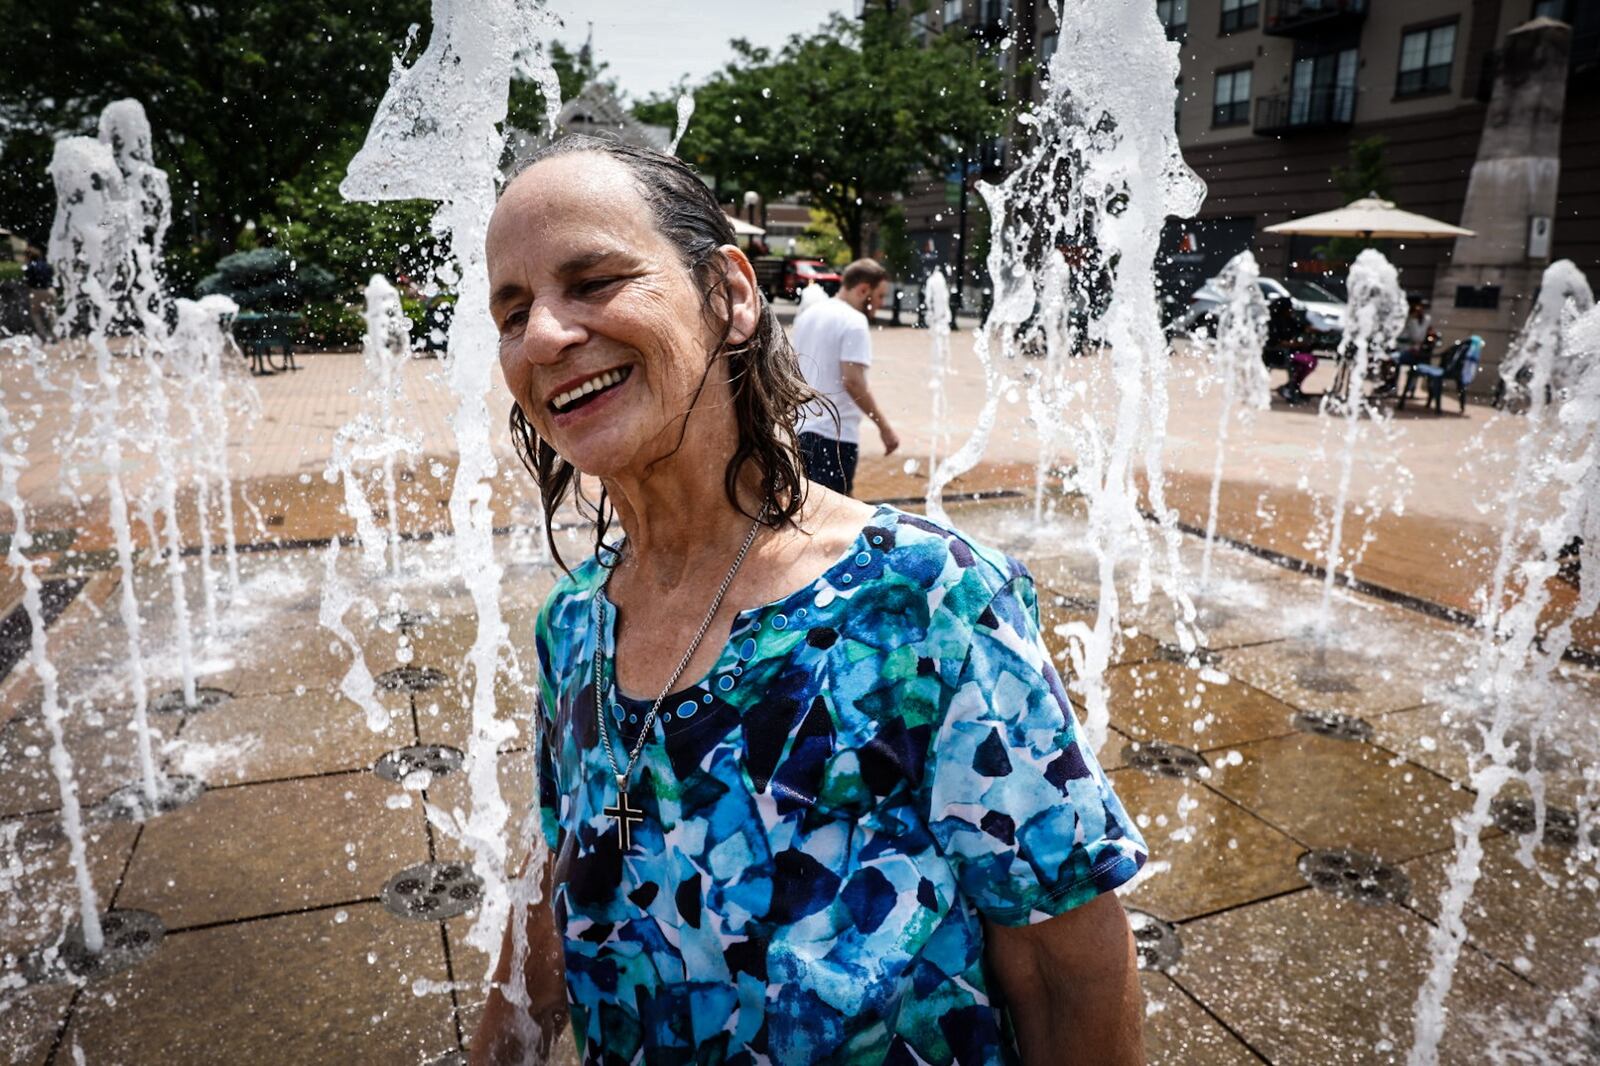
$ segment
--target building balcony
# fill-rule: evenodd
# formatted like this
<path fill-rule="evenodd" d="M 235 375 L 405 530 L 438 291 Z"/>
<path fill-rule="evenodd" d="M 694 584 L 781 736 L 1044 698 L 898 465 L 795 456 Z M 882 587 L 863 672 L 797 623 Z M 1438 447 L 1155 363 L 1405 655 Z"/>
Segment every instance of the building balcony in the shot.
<path fill-rule="evenodd" d="M 1262 29 L 1265 34 L 1289 37 L 1317 35 L 1358 26 L 1367 16 L 1367 0 L 1268 0 Z"/>
<path fill-rule="evenodd" d="M 1353 123 L 1356 107 L 1357 89 L 1351 86 L 1321 88 L 1259 97 L 1255 103 L 1254 132 L 1261 135 L 1279 135 L 1347 127 Z"/>

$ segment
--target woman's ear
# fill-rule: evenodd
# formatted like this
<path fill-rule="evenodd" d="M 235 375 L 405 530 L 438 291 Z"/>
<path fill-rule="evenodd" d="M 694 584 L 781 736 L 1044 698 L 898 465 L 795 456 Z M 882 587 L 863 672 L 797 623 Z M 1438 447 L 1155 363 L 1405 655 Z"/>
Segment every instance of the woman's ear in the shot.
<path fill-rule="evenodd" d="M 736 246 L 730 244 L 719 247 L 724 272 L 728 317 L 728 342 L 735 345 L 745 343 L 756 331 L 761 311 L 761 295 L 752 264 L 743 251 Z"/>

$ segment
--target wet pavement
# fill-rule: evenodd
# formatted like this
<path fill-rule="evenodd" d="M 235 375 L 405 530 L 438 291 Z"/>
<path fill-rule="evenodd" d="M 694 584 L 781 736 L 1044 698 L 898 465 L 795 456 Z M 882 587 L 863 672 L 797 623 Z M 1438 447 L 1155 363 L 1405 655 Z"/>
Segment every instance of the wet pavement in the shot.
<path fill-rule="evenodd" d="M 165 770 L 204 782 L 198 800 L 142 823 L 119 819 L 99 804 L 138 775 L 120 665 L 121 635 L 100 577 L 49 631 L 74 703 L 67 731 L 89 820 L 88 862 L 105 910 L 156 914 L 164 930 L 147 959 L 83 981 L 37 971 L 74 916 L 75 902 L 32 677 L 18 669 L 0 690 L 9 718 L 0 728 L 0 1042 L 15 1063 L 248 1061 L 430 1063 L 461 1050 L 476 1021 L 487 960 L 464 940 L 471 918 L 470 851 L 428 822 L 423 807 L 466 808 L 469 789 L 444 748 L 466 749 L 470 715 L 464 658 L 474 627 L 464 591 L 419 578 L 405 590 L 406 605 L 426 610 L 403 625 L 385 612 L 349 620 L 373 675 L 405 668 L 380 695 L 388 719 L 373 730 L 364 711 L 337 693 L 351 652 L 316 623 L 323 550 L 291 547 L 248 555 L 241 562 L 249 606 L 227 614 L 229 631 L 202 651 L 203 682 L 229 697 L 194 714 L 154 715 Z M 1218 553 L 1200 649 L 1185 654 L 1158 587 L 1148 604 L 1131 605 L 1108 678 L 1111 716 L 1101 758 L 1153 849 L 1147 872 L 1121 894 L 1138 927 L 1152 1063 L 1363 1063 L 1404 1061 L 1456 818 L 1471 804 L 1469 748 L 1475 723 L 1449 696 L 1477 637 L 1469 629 L 1343 590 L 1333 597 L 1333 642 L 1321 649 L 1310 633 L 1322 588 L 1314 579 L 1235 550 Z M 1600 1003 L 1552 1014 L 1600 952 L 1600 898 L 1594 858 L 1554 821 L 1528 867 L 1518 861 L 1519 838 L 1498 827 L 1485 835 L 1485 877 L 1466 916 L 1468 939 L 1451 997 L 1442 1061 L 1593 1061 L 1600 1048 Z M 1092 620 L 1096 592 L 1073 505 L 1064 500 L 1055 521 L 1035 526 L 1025 505 L 1007 501 L 953 507 L 955 523 L 1025 560 L 1036 577 L 1046 640 L 1060 657 L 1067 622 Z M 1559 679 L 1555 731 L 1534 757 L 1560 810 L 1594 799 L 1600 677 L 1574 665 Z M 529 539 L 499 536 L 512 647 L 527 656 L 537 606 L 553 577 Z M 525 728 L 500 745 L 500 782 L 514 813 L 527 810 L 533 785 Z M 432 902 L 395 904 L 397 875 L 430 861 L 451 872 Z M 532 695 L 510 660 L 495 683 L 501 714 L 525 723 Z M 146 566 L 138 579 L 152 603 L 150 646 L 170 648 L 163 575 Z M 418 573 L 446 573 L 443 540 L 407 545 Z M 162 688 L 173 685 L 175 658 L 164 650 L 154 663 Z M 1515 831 L 1517 809 L 1503 805 L 1501 824 Z M 1186 537 L 1181 550 L 1193 568 L 1199 545 Z M 453 899 L 469 913 L 438 918 Z M 431 764 L 425 784 L 406 770 Z"/>

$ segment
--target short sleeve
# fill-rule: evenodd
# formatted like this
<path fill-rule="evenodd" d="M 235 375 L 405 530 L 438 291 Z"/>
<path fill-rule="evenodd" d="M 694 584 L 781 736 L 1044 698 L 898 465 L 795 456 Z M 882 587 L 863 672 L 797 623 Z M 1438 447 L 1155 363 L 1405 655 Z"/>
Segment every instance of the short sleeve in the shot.
<path fill-rule="evenodd" d="M 858 322 L 852 321 L 844 331 L 840 341 L 840 363 L 850 363 L 868 366 L 872 362 L 870 330 L 864 316 L 861 316 L 862 320 Z"/>
<path fill-rule="evenodd" d="M 958 887 L 983 916 L 1002 925 L 1026 925 L 1059 915 L 1132 879 L 1147 858 L 1147 848 L 1083 738 L 1058 675 L 1042 642 L 1032 581 L 1026 574 L 1010 579 L 970 625 L 970 644 L 936 736 L 922 788 L 928 827 L 955 872 Z"/>

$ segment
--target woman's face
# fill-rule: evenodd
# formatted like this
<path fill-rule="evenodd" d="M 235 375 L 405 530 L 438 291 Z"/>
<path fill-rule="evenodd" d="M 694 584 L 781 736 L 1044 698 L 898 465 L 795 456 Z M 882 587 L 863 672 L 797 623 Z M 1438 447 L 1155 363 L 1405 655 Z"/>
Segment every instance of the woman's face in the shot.
<path fill-rule="evenodd" d="M 492 314 L 499 332 L 499 358 L 508 387 L 539 436 L 582 472 L 603 477 L 635 475 L 677 446 L 684 414 L 696 405 L 696 391 L 706 382 L 697 407 L 727 410 L 728 385 L 720 367 L 708 377 L 705 370 L 721 334 L 702 312 L 702 295 L 676 251 L 657 230 L 650 212 L 625 165 L 599 153 L 575 153 L 546 159 L 518 177 L 504 193 L 494 213 L 486 239 Z"/>

